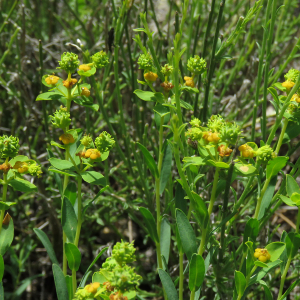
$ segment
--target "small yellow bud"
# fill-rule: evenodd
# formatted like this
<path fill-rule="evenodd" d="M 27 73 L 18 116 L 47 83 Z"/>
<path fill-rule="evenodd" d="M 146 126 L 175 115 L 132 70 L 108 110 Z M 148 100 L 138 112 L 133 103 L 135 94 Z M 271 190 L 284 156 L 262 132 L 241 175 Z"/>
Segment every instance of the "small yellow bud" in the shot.
<path fill-rule="evenodd" d="M 242 145 L 237 149 L 241 152 L 241 156 L 245 158 L 253 158 L 255 156 L 255 152 L 249 145 L 245 144 L 243 145 Z"/>
<path fill-rule="evenodd" d="M 294 82 L 290 81 L 286 81 L 282 83 L 282 86 L 290 90 L 295 84 Z"/>
<path fill-rule="evenodd" d="M 67 88 L 69 89 L 73 87 L 72 86 L 76 84 L 77 83 L 77 79 L 73 78 L 69 79 L 71 80 L 66 79 L 68 80 L 63 81 L 63 85 Z"/>
<path fill-rule="evenodd" d="M 74 143 L 75 141 L 74 137 L 71 134 L 65 133 L 63 134 L 59 137 L 59 140 L 63 142 L 63 144 L 67 145 L 70 144 Z"/>
<path fill-rule="evenodd" d="M 265 249 L 264 249 L 259 248 L 255 249 L 254 257 L 260 259 L 258 260 L 264 263 L 268 261 L 269 259 L 270 261 L 271 256 L 268 251 L 269 250 Z"/>
<path fill-rule="evenodd" d="M 206 131 L 208 132 L 203 132 L 203 135 L 202 136 L 205 141 L 209 142 L 218 143 L 218 142 L 220 139 L 218 135 L 218 133 L 214 133 L 210 131 Z"/>
<path fill-rule="evenodd" d="M 90 96 L 90 91 L 85 87 L 81 87 L 81 95 L 88 97 Z"/>
<path fill-rule="evenodd" d="M 220 145 L 218 148 L 219 154 L 221 157 L 227 156 L 231 156 L 229 155 L 231 154 L 233 150 L 228 147 L 224 145 Z"/>
<path fill-rule="evenodd" d="M 300 103 L 300 96 L 298 94 L 294 94 L 291 99 L 291 101 L 296 101 L 294 102 Z"/>
<path fill-rule="evenodd" d="M 97 290 L 100 286 L 100 283 L 96 282 L 89 284 L 85 286 L 85 291 L 86 289 L 89 293 L 96 294 Z"/>
<path fill-rule="evenodd" d="M 99 150 L 95 149 L 88 149 L 85 153 L 85 157 L 94 160 L 98 158 L 100 158 L 101 154 Z"/>
<path fill-rule="evenodd" d="M 145 81 L 146 80 L 152 82 L 156 81 L 156 80 L 158 76 L 156 73 L 152 72 L 148 72 L 144 74 Z"/>
<path fill-rule="evenodd" d="M 91 67 L 90 66 L 86 64 L 83 64 L 79 66 L 79 70 L 81 70 L 85 72 L 91 70 Z"/>
<path fill-rule="evenodd" d="M 4 163 L 0 165 L 0 171 L 3 171 L 3 173 L 7 174 L 10 169 L 12 169 L 12 166 L 8 163 Z"/>
<path fill-rule="evenodd" d="M 29 168 L 27 163 L 25 162 L 17 161 L 13 167 L 13 169 L 17 169 L 17 171 L 21 174 L 27 172 Z"/>
<path fill-rule="evenodd" d="M 58 82 L 60 78 L 57 76 L 52 75 L 48 75 L 48 76 L 49 77 L 45 78 L 45 82 L 50 85 L 54 85 Z"/>
<path fill-rule="evenodd" d="M 186 80 L 185 85 L 193 88 L 195 87 L 195 85 L 194 81 L 192 77 L 185 76 L 184 78 L 185 82 Z"/>

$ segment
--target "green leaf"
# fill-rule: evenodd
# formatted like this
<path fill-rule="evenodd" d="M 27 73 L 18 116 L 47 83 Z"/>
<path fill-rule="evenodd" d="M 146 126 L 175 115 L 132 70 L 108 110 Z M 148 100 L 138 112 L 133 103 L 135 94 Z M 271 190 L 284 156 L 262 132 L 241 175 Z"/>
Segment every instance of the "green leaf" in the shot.
<path fill-rule="evenodd" d="M 275 87 L 281 91 L 286 92 L 286 88 L 282 86 L 282 83 L 278 82 L 275 83 L 271 86 Z"/>
<path fill-rule="evenodd" d="M 258 220 L 261 220 L 264 216 L 268 209 L 271 203 L 275 189 L 275 188 L 277 181 L 277 176 L 274 176 L 271 180 L 267 188 L 262 200 L 260 210 L 258 216 Z"/>
<path fill-rule="evenodd" d="M 85 273 L 83 277 L 82 278 L 81 283 L 80 281 L 79 287 L 84 287 L 84 285 L 83 281 L 86 276 L 90 270 L 93 266 L 98 260 L 102 255 L 102 254 L 108 250 L 108 247 L 104 247 L 106 248 L 103 248 L 93 261 L 88 268 Z"/>
<path fill-rule="evenodd" d="M 286 186 L 287 192 L 289 197 L 291 197 L 293 193 L 300 193 L 299 185 L 298 184 L 294 178 L 290 175 L 287 175 L 286 178 Z"/>
<path fill-rule="evenodd" d="M 176 185 L 175 194 L 175 208 L 177 208 L 181 210 L 186 214 L 188 213 L 187 206 L 187 200 L 185 198 L 186 193 L 185 193 L 184 189 L 183 189 L 181 184 L 177 183 Z"/>
<path fill-rule="evenodd" d="M 171 240 L 171 227 L 169 222 L 167 218 L 163 218 L 161 222 L 160 239 L 160 241 L 161 255 L 164 256 L 166 263 L 168 263 L 169 259 L 170 250 Z"/>
<path fill-rule="evenodd" d="M 190 262 L 194 253 L 197 253 L 197 245 L 195 233 L 189 221 L 186 216 L 181 210 L 177 209 L 176 210 L 176 221 L 180 237 L 183 250 L 187 257 Z"/>
<path fill-rule="evenodd" d="M 86 77 L 89 77 L 95 74 L 96 70 L 96 69 L 94 66 L 89 70 L 88 71 L 78 70 L 77 74 L 78 72 L 78 75 Z"/>
<path fill-rule="evenodd" d="M 183 165 L 183 169 L 184 169 L 191 165 L 198 166 L 203 165 L 205 164 L 204 159 L 198 156 L 193 156 L 191 157 L 184 157 L 183 160 L 184 164 Z"/>
<path fill-rule="evenodd" d="M 64 192 L 64 196 L 65 196 L 69 199 L 73 206 L 74 206 L 75 202 L 76 202 L 77 194 L 77 187 L 75 183 L 73 182 L 69 182 Z"/>
<path fill-rule="evenodd" d="M 280 199 L 286 204 L 290 206 L 296 206 L 296 204 L 289 198 L 285 196 L 281 195 L 279 195 Z"/>
<path fill-rule="evenodd" d="M 205 274 L 205 264 L 204 260 L 201 255 L 193 254 L 190 264 L 189 273 L 189 287 L 190 291 L 197 290 L 200 288 L 204 280 Z"/>
<path fill-rule="evenodd" d="M 74 99 L 74 102 L 82 106 L 92 109 L 94 111 L 98 111 L 99 109 L 99 105 L 97 104 L 92 103 L 88 102 L 82 100 L 83 97 L 84 99 L 84 96 L 80 96 L 82 97 L 78 97 Z"/>
<path fill-rule="evenodd" d="M 167 145 L 164 154 L 163 158 L 161 171 L 160 178 L 160 194 L 162 194 L 169 180 L 171 174 L 172 162 L 172 150 L 170 145 L 168 143 Z"/>
<path fill-rule="evenodd" d="M 60 300 L 65 300 L 69 299 L 68 289 L 67 286 L 65 277 L 61 269 L 58 264 L 53 264 L 52 267 L 54 278 L 57 296 L 57 299 Z"/>
<path fill-rule="evenodd" d="M 159 178 L 159 175 L 156 163 L 155 162 L 149 151 L 141 144 L 137 142 L 136 144 L 137 144 L 143 154 L 144 157 L 147 165 L 152 174 L 155 178 Z"/>
<path fill-rule="evenodd" d="M 193 109 L 192 105 L 180 99 L 180 106 L 184 108 L 189 110 L 193 110 Z"/>
<path fill-rule="evenodd" d="M 21 161 L 22 162 L 30 160 L 27 156 L 21 155 L 19 155 L 15 157 L 9 161 L 9 162 L 13 167 L 17 161 Z"/>
<path fill-rule="evenodd" d="M 234 276 L 235 282 L 235 286 L 237 293 L 240 296 L 238 297 L 242 297 L 246 288 L 246 280 L 244 274 L 240 272 L 235 270 L 235 274 Z"/>
<path fill-rule="evenodd" d="M 140 207 L 139 209 L 144 219 L 145 224 L 150 236 L 155 243 L 157 243 L 159 242 L 157 230 L 155 220 L 153 216 L 149 210 L 143 207 Z"/>
<path fill-rule="evenodd" d="M 269 244 L 264 248 L 267 249 L 269 253 L 271 256 L 270 261 L 273 262 L 277 260 L 280 256 L 281 254 L 284 250 L 286 246 L 285 243 L 279 242 L 274 242 Z"/>
<path fill-rule="evenodd" d="M 53 167 L 49 167 L 48 170 L 49 171 L 60 174 L 69 176 L 73 177 L 77 177 L 79 175 L 75 173 L 67 170 L 62 171 L 54 168 Z"/>
<path fill-rule="evenodd" d="M 296 286 L 300 284 L 300 279 L 297 280 L 291 284 L 284 294 L 283 294 L 279 300 L 283 300 L 286 299 L 286 298 L 289 294 Z"/>
<path fill-rule="evenodd" d="M 268 265 L 260 261 L 255 261 L 254 264 L 259 267 L 266 268 L 268 267 Z"/>
<path fill-rule="evenodd" d="M 11 180 L 10 180 L 8 184 L 12 187 L 13 187 L 14 190 L 22 192 L 32 192 L 37 190 L 37 187 L 33 184 L 26 180 L 18 178 L 16 178 Z"/>
<path fill-rule="evenodd" d="M 225 169 L 229 168 L 229 164 L 228 164 L 224 162 L 218 162 L 211 160 L 207 160 L 206 163 L 208 165 L 220 168 L 225 168 Z"/>
<path fill-rule="evenodd" d="M 279 157 L 274 158 L 274 159 L 269 161 L 266 170 L 266 177 L 267 179 L 271 178 L 276 175 L 277 175 L 280 170 L 284 168 L 288 160 L 288 157 L 279 156 Z"/>
<path fill-rule="evenodd" d="M 199 90 L 197 88 L 193 88 L 188 86 L 181 86 L 180 90 L 183 91 L 187 91 L 191 93 L 199 93 Z"/>
<path fill-rule="evenodd" d="M 69 198 L 64 197 L 62 203 L 62 224 L 63 230 L 65 233 L 70 242 L 73 243 L 75 239 L 77 226 L 77 219 L 72 203 L 67 199 Z"/>
<path fill-rule="evenodd" d="M 13 220 L 11 217 L 9 224 L 7 225 L 3 225 L 2 228 L 0 236 L 0 253 L 2 256 L 4 255 L 11 244 L 13 240 L 14 234 L 14 227 Z"/>
<path fill-rule="evenodd" d="M 34 228 L 34 231 L 42 243 L 46 250 L 52 263 L 55 264 L 59 265 L 58 261 L 56 257 L 55 252 L 49 239 L 47 235 L 41 230 L 37 228 Z"/>
<path fill-rule="evenodd" d="M 145 91 L 143 91 L 138 89 L 133 92 L 138 96 L 136 97 L 140 98 L 141 100 L 148 101 L 155 101 L 156 99 L 153 92 Z"/>
<path fill-rule="evenodd" d="M 106 185 L 106 181 L 105 177 L 101 174 L 95 171 L 84 171 L 86 172 L 82 172 L 81 175 L 84 181 L 85 181 L 91 184 L 96 185 L 100 185 L 104 186 Z"/>
<path fill-rule="evenodd" d="M 267 285 L 264 281 L 260 280 L 259 282 L 264 288 L 266 299 L 267 300 L 273 300 L 273 297 L 271 291 L 270 291 L 268 286 Z"/>
<path fill-rule="evenodd" d="M 255 241 L 258 235 L 259 231 L 259 223 L 257 219 L 250 218 L 247 222 L 245 227 L 243 240 L 244 248 L 243 246 L 244 253 L 247 249 L 247 247 L 245 244 L 249 239 L 250 237 L 250 240 Z"/>
<path fill-rule="evenodd" d="M 75 167 L 74 166 L 70 161 L 58 159 L 56 158 L 50 158 L 49 161 L 51 165 L 55 168 L 59 170 L 68 171 L 76 171 Z"/>
<path fill-rule="evenodd" d="M 234 165 L 235 171 L 238 175 L 240 175 L 245 177 L 249 176 L 253 176 L 254 174 L 258 174 L 258 172 L 256 168 L 250 164 L 247 164 L 237 163 Z"/>
<path fill-rule="evenodd" d="M 209 217 L 207 207 L 203 200 L 199 195 L 194 192 L 192 192 L 193 196 L 192 202 L 193 200 L 193 206 L 197 216 L 198 216 L 199 222 L 200 220 L 201 228 L 202 230 L 206 228 L 208 223 Z"/>
<path fill-rule="evenodd" d="M 300 194 L 298 193 L 293 193 L 291 196 L 291 200 L 294 204 L 295 203 L 296 206 L 300 206 Z"/>
<path fill-rule="evenodd" d="M 81 261 L 81 254 L 78 248 L 72 243 L 65 243 L 65 252 L 67 259 L 69 267 L 72 270 L 78 271 Z"/>
<path fill-rule="evenodd" d="M 0 210 L 6 210 L 10 208 L 12 206 L 16 204 L 16 202 L 4 202 L 0 201 Z"/>
<path fill-rule="evenodd" d="M 285 132 L 284 135 L 282 144 L 283 143 L 287 143 L 291 141 L 291 140 L 299 135 L 300 129 L 300 123 L 293 122 L 289 122 Z"/>
<path fill-rule="evenodd" d="M 300 234 L 292 232 L 288 234 L 285 239 L 287 254 L 287 256 L 293 259 L 297 253 L 300 246 Z"/>
<path fill-rule="evenodd" d="M 2 280 L 4 273 L 4 262 L 3 257 L 0 253 L 0 282 L 2 282 Z"/>
<path fill-rule="evenodd" d="M 163 286 L 167 295 L 168 299 L 173 300 L 179 300 L 177 292 L 174 284 L 171 278 L 168 273 L 161 269 L 158 269 L 159 276 L 161 280 Z"/>
<path fill-rule="evenodd" d="M 53 146 L 55 146 L 61 149 L 65 149 L 66 148 L 65 145 L 52 141 L 49 143 Z"/>
<path fill-rule="evenodd" d="M 55 92 L 45 92 L 47 93 L 43 93 L 37 96 L 36 101 L 45 100 L 59 100 L 63 95 L 61 93 Z"/>

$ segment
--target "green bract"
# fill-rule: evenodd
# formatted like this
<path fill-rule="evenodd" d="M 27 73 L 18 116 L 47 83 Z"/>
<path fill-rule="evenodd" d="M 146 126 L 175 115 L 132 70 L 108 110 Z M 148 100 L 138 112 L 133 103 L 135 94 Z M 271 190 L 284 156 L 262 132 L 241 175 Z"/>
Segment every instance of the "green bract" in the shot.
<path fill-rule="evenodd" d="M 78 300 L 82 300 L 93 299 L 94 298 L 92 293 L 89 292 L 85 289 L 78 289 L 74 296 L 76 297 L 74 299 Z"/>
<path fill-rule="evenodd" d="M 193 128 L 189 128 L 186 133 L 186 136 L 190 138 L 191 140 L 196 141 L 194 140 L 199 140 L 201 139 L 203 134 L 201 129 L 196 127 L 191 127 Z"/>
<path fill-rule="evenodd" d="M 115 144 L 115 140 L 111 137 L 112 136 L 105 131 L 104 130 L 95 140 L 95 144 L 96 148 L 101 152 L 99 153 L 103 153 L 111 150 L 111 149 L 114 145 Z"/>
<path fill-rule="evenodd" d="M 89 147 L 92 143 L 93 142 L 92 138 L 88 135 L 84 135 L 84 137 L 80 140 L 82 145 L 86 147 Z"/>
<path fill-rule="evenodd" d="M 195 57 L 190 57 L 187 64 L 187 67 L 190 72 L 196 75 L 202 74 L 205 71 L 206 67 L 206 63 L 205 59 L 201 58 L 197 55 L 193 56 Z"/>
<path fill-rule="evenodd" d="M 66 110 L 68 109 L 61 106 L 59 110 L 57 110 L 54 114 L 54 116 L 50 116 L 50 117 L 52 120 L 52 124 L 56 127 L 60 128 L 64 130 L 71 124 L 70 113 Z"/>
<path fill-rule="evenodd" d="M 151 70 L 151 69 L 153 65 L 153 63 L 152 56 L 148 53 L 148 54 L 144 55 L 146 54 L 141 54 L 139 57 L 138 61 L 139 69 L 142 69 Z"/>
<path fill-rule="evenodd" d="M 194 118 L 194 119 L 190 121 L 190 125 L 193 127 L 200 127 L 201 123 L 201 122 L 198 118 Z"/>
<path fill-rule="evenodd" d="M 138 285 L 140 280 L 142 279 L 140 275 L 136 274 L 134 268 L 133 268 L 126 265 L 125 266 L 116 268 L 113 271 L 113 272 L 110 283 L 117 290 L 123 293 L 129 290 L 135 289 Z"/>
<path fill-rule="evenodd" d="M 207 127 L 213 132 L 219 132 L 224 125 L 224 121 L 222 117 L 219 115 L 212 115 L 210 119 L 208 121 Z"/>
<path fill-rule="evenodd" d="M 161 73 L 165 75 L 165 76 L 169 76 L 171 75 L 173 71 L 173 67 L 167 64 L 165 64 L 161 69 Z"/>
<path fill-rule="evenodd" d="M 289 70 L 288 73 L 287 72 L 284 76 L 287 81 L 289 81 L 296 82 L 300 72 L 297 70 L 292 68 L 292 69 Z"/>
<path fill-rule="evenodd" d="M 28 168 L 28 172 L 30 175 L 40 177 L 40 174 L 42 174 L 41 167 L 42 166 L 35 164 L 37 163 L 32 163 L 34 164 L 30 164 Z"/>
<path fill-rule="evenodd" d="M 109 62 L 109 59 L 106 53 L 107 52 L 101 51 L 96 53 L 91 57 L 93 61 L 95 67 L 98 68 L 102 68 L 106 66 Z"/>
<path fill-rule="evenodd" d="M 11 136 L 9 137 L 5 135 L 1 137 L 0 138 L 0 155 L 2 158 L 6 158 L 11 157 L 11 158 L 15 157 L 18 153 L 20 147 L 19 143 L 19 139 L 16 137 Z"/>
<path fill-rule="evenodd" d="M 241 132 L 240 127 L 234 122 L 235 123 L 226 122 L 223 127 L 221 127 L 219 134 L 219 136 L 222 142 L 224 142 L 228 144 L 235 145 L 238 137 Z"/>
<path fill-rule="evenodd" d="M 136 250 L 134 247 L 133 242 L 131 243 L 121 241 L 121 244 L 119 241 L 114 247 L 112 253 L 112 258 L 121 266 L 132 262 L 136 260 L 135 254 L 134 254 Z"/>
<path fill-rule="evenodd" d="M 71 52 L 64 52 L 61 56 L 61 61 L 59 61 L 59 65 L 58 69 L 60 69 L 64 70 L 69 73 L 74 73 L 78 67 L 80 63 L 80 62 L 78 59 L 78 55 L 75 54 Z"/>
<path fill-rule="evenodd" d="M 265 145 L 258 149 L 256 152 L 257 161 L 261 162 L 262 163 L 266 163 L 270 160 L 274 158 L 275 158 L 275 154 L 273 150 L 269 145 Z"/>

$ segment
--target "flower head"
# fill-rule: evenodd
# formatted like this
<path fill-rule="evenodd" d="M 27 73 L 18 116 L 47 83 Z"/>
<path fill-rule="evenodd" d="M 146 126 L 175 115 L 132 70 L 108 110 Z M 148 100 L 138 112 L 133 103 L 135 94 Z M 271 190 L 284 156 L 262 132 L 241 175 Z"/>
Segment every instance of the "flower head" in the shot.
<path fill-rule="evenodd" d="M 256 154 L 256 153 L 253 148 L 246 144 L 242 145 L 237 149 L 241 152 L 241 156 L 245 158 L 253 158 Z"/>
<path fill-rule="evenodd" d="M 100 154 L 99 150 L 95 149 L 88 149 L 85 153 L 85 157 L 88 158 L 92 159 L 93 160 L 97 159 L 101 157 L 101 152 Z"/>
<path fill-rule="evenodd" d="M 91 137 L 89 136 L 91 135 L 84 135 L 82 139 L 80 141 L 83 146 L 88 147 L 92 144 L 93 141 Z"/>
<path fill-rule="evenodd" d="M 165 64 L 161 69 L 161 73 L 165 76 L 170 76 L 172 73 L 174 69 L 173 66 L 169 65 L 170 64 Z"/>
<path fill-rule="evenodd" d="M 61 106 L 60 109 L 55 112 L 53 116 L 49 116 L 52 120 L 52 124 L 56 127 L 60 128 L 64 130 L 70 125 L 71 121 L 70 117 L 70 113 L 68 112 L 66 107 Z"/>
<path fill-rule="evenodd" d="M 233 150 L 228 147 L 224 145 L 220 145 L 218 148 L 219 155 L 222 157 L 226 157 L 231 155 L 229 154 L 231 154 Z"/>
<path fill-rule="evenodd" d="M 224 142 L 228 144 L 235 145 L 240 134 L 241 133 L 240 126 L 238 126 L 234 121 L 233 123 L 229 122 L 225 122 L 223 126 L 221 126 L 220 131 L 220 137 L 222 142 Z"/>
<path fill-rule="evenodd" d="M 197 127 L 191 127 L 193 128 L 189 128 L 185 134 L 188 137 L 193 141 L 197 141 L 201 139 L 203 135 L 203 133 L 201 129 Z"/>
<path fill-rule="evenodd" d="M 286 81 L 290 81 L 295 83 L 296 82 L 300 72 L 298 71 L 300 70 L 293 69 L 293 68 L 289 70 L 284 76 L 286 80 Z"/>
<path fill-rule="evenodd" d="M 225 122 L 222 116 L 218 115 L 212 115 L 208 121 L 207 126 L 212 132 L 220 132 L 221 128 L 225 125 Z"/>
<path fill-rule="evenodd" d="M 272 159 L 276 156 L 273 150 L 269 145 L 265 145 L 257 150 L 256 153 L 257 160 L 261 162 L 262 163 L 267 163 L 268 161 Z"/>
<path fill-rule="evenodd" d="M 78 55 L 75 54 L 71 52 L 64 52 L 61 56 L 61 61 L 59 61 L 59 65 L 58 69 L 60 69 L 64 70 L 68 73 L 74 73 L 78 67 L 80 63 L 80 62 L 78 59 Z"/>
<path fill-rule="evenodd" d="M 8 163 L 4 163 L 0 165 L 0 171 L 1 171 L 6 174 L 8 173 L 11 168 L 12 170 L 12 166 Z"/>
<path fill-rule="evenodd" d="M 162 86 L 165 92 L 168 92 L 175 87 L 174 86 L 171 82 L 164 82 L 162 83 L 161 84 L 161 88 Z"/>
<path fill-rule="evenodd" d="M 95 140 L 95 145 L 98 150 L 102 153 L 106 152 L 111 150 L 115 143 L 115 141 L 111 136 L 110 134 L 105 131 L 103 131 Z"/>
<path fill-rule="evenodd" d="M 40 177 L 41 173 L 42 175 L 41 167 L 39 164 L 38 166 L 36 162 L 34 162 L 30 164 L 29 163 L 28 172 L 31 176 L 35 176 Z"/>
<path fill-rule="evenodd" d="M 269 250 L 265 249 L 264 249 L 259 248 L 255 249 L 254 257 L 260 259 L 258 260 L 264 263 L 268 261 L 269 259 L 270 261 L 271 256 L 268 251 Z"/>
<path fill-rule="evenodd" d="M 91 57 L 93 61 L 95 67 L 98 68 L 102 68 L 106 66 L 109 62 L 109 59 L 107 54 L 102 49 L 101 51 L 96 53 Z"/>
<path fill-rule="evenodd" d="M 88 291 L 90 293 L 94 294 L 96 293 L 98 288 L 100 287 L 100 283 L 96 282 L 89 284 L 84 287 L 84 289 Z"/>
<path fill-rule="evenodd" d="M 156 80 L 158 76 L 156 73 L 150 71 L 150 72 L 145 73 L 144 76 L 145 80 L 150 81 L 148 82 L 152 82 L 156 81 Z"/>
<path fill-rule="evenodd" d="M 80 65 L 78 69 L 83 71 L 86 72 L 92 69 L 91 68 L 90 66 L 86 64 L 81 64 L 83 65 Z"/>
<path fill-rule="evenodd" d="M 193 56 L 195 57 L 190 57 L 188 61 L 187 66 L 188 69 L 192 74 L 197 75 L 201 74 L 205 71 L 206 67 L 206 63 L 205 59 L 201 58 L 197 55 Z"/>
<path fill-rule="evenodd" d="M 151 53 L 146 53 L 148 54 L 141 54 L 139 57 L 138 61 L 139 69 L 151 70 L 153 65 L 153 60 L 151 55 L 149 54 Z"/>
<path fill-rule="evenodd" d="M 190 124 L 192 127 L 196 127 L 200 128 L 201 122 L 198 118 L 195 118 L 190 121 Z"/>
<path fill-rule="evenodd" d="M 218 133 L 214 133 L 210 131 L 205 131 L 207 132 L 203 132 L 203 136 L 202 136 L 205 141 L 207 142 L 211 142 L 217 144 L 219 142 L 220 138 Z"/>
<path fill-rule="evenodd" d="M 59 138 L 59 140 L 63 142 L 63 144 L 67 145 L 70 144 L 74 143 L 75 141 L 74 137 L 70 134 L 69 133 L 66 133 L 62 134 Z"/>
<path fill-rule="evenodd" d="M 29 168 L 28 164 L 25 162 L 17 161 L 13 167 L 13 169 L 15 169 L 21 174 L 27 172 Z"/>
<path fill-rule="evenodd" d="M 68 79 L 64 81 L 63 82 L 63 86 L 64 86 L 69 89 L 71 89 L 73 86 L 74 85 L 77 83 L 77 79 L 73 78 L 69 79 L 71 80 Z"/>
<path fill-rule="evenodd" d="M 2 158 L 6 158 L 11 157 L 11 158 L 15 157 L 18 153 L 20 147 L 19 143 L 19 139 L 17 137 L 9 136 L 9 137 L 5 135 L 0 137 L 0 155 Z"/>
<path fill-rule="evenodd" d="M 93 299 L 95 297 L 93 297 L 94 295 L 84 288 L 82 290 L 82 288 L 77 290 L 74 296 L 75 298 L 73 299 L 80 300 L 87 300 L 91 298 Z"/>
<path fill-rule="evenodd" d="M 81 95 L 88 97 L 90 96 L 90 90 L 89 92 L 88 88 L 84 87 L 81 87 Z"/>
<path fill-rule="evenodd" d="M 186 80 L 185 85 L 193 88 L 195 87 L 195 85 L 194 81 L 192 77 L 184 76 L 184 77 L 185 82 Z"/>
<path fill-rule="evenodd" d="M 57 76 L 51 75 L 47 75 L 49 76 L 45 78 L 45 82 L 49 85 L 54 85 L 58 82 L 60 78 Z"/>
<path fill-rule="evenodd" d="M 119 242 L 114 245 L 112 252 L 112 258 L 116 260 L 117 263 L 121 266 L 132 262 L 136 260 L 135 253 L 136 249 L 134 247 L 133 242 L 131 243 L 121 241 L 121 243 Z"/>
<path fill-rule="evenodd" d="M 300 97 L 297 93 L 293 95 L 291 99 L 291 101 L 296 101 L 294 102 L 300 103 Z"/>

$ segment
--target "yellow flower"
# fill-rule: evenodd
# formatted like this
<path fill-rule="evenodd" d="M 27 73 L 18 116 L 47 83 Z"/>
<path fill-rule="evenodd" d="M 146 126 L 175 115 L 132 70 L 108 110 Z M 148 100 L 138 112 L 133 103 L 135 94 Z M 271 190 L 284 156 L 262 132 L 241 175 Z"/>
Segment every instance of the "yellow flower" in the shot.
<path fill-rule="evenodd" d="M 145 81 L 146 80 L 152 82 L 156 81 L 156 80 L 158 76 L 156 73 L 152 72 L 148 72 L 144 74 Z"/>
<path fill-rule="evenodd" d="M 81 87 L 81 95 L 88 97 L 90 96 L 90 91 L 85 87 Z"/>
<path fill-rule="evenodd" d="M 195 87 L 195 84 L 192 77 L 185 76 L 184 78 L 185 82 L 186 80 L 185 85 L 193 88 Z"/>
<path fill-rule="evenodd" d="M 221 145 L 218 147 L 219 155 L 222 157 L 226 156 L 230 156 L 230 155 L 233 150 L 228 147 L 224 145 Z"/>
<path fill-rule="evenodd" d="M 57 76 L 52 75 L 48 75 L 48 76 L 49 77 L 45 78 L 45 82 L 50 85 L 50 84 L 52 85 L 56 84 L 59 80 L 60 78 Z"/>
<path fill-rule="evenodd" d="M 22 174 L 23 173 L 27 172 L 29 168 L 27 163 L 25 162 L 17 161 L 13 167 L 13 169 L 17 169 L 18 172 Z"/>
<path fill-rule="evenodd" d="M 205 141 L 209 142 L 218 143 L 218 142 L 220 139 L 218 135 L 218 133 L 214 133 L 210 131 L 206 131 L 208 132 L 203 132 L 203 135 L 202 136 Z"/>
<path fill-rule="evenodd" d="M 67 145 L 70 144 L 74 143 L 75 141 L 74 137 L 71 134 L 65 133 L 63 134 L 59 137 L 59 140 L 63 142 L 63 144 Z"/>
<path fill-rule="evenodd" d="M 85 153 L 85 157 L 94 160 L 98 158 L 100 158 L 101 154 L 99 150 L 95 149 L 88 149 Z"/>
<path fill-rule="evenodd" d="M 282 83 L 282 87 L 285 87 L 287 91 L 288 94 L 289 92 L 293 87 L 295 84 L 294 82 L 288 80 Z"/>
<path fill-rule="evenodd" d="M 260 259 L 258 260 L 264 263 L 268 261 L 269 259 L 270 261 L 271 256 L 268 251 L 269 250 L 265 249 L 264 249 L 259 248 L 255 249 L 254 257 Z"/>
<path fill-rule="evenodd" d="M 86 64 L 83 64 L 79 66 L 79 70 L 81 70 L 85 72 L 91 70 L 91 67 L 90 66 Z"/>
<path fill-rule="evenodd" d="M 63 85 L 67 88 L 73 88 L 71 87 L 77 83 L 77 79 L 73 78 L 69 79 L 71 80 L 66 79 L 68 80 L 63 81 Z"/>
<path fill-rule="evenodd" d="M 298 94 L 294 94 L 291 99 L 291 101 L 296 101 L 294 102 L 300 103 L 300 96 Z"/>
<path fill-rule="evenodd" d="M 84 289 L 88 291 L 89 293 L 96 294 L 97 290 L 100 286 L 100 283 L 96 282 L 86 285 Z"/>
<path fill-rule="evenodd" d="M 243 145 L 242 145 L 237 149 L 241 152 L 241 156 L 245 158 L 253 158 L 255 156 L 255 152 L 249 145 L 245 144 Z"/>

